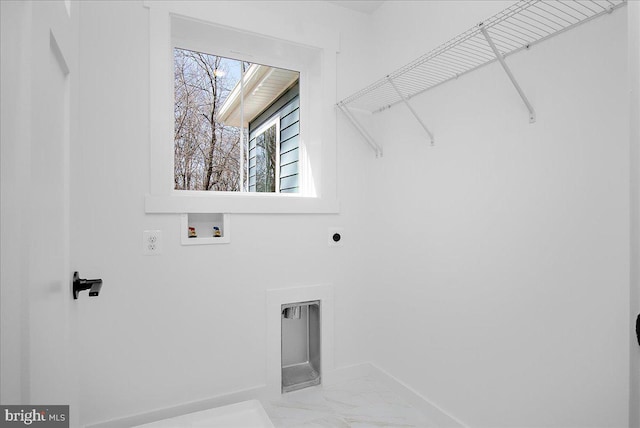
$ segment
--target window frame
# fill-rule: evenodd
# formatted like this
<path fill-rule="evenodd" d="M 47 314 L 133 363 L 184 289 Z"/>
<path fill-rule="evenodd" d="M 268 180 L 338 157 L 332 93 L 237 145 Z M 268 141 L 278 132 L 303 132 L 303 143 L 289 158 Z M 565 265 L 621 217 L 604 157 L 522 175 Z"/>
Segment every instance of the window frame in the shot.
<path fill-rule="evenodd" d="M 150 191 L 145 197 L 145 213 L 220 212 L 237 213 L 339 213 L 336 186 L 336 128 L 335 91 L 336 77 L 337 32 L 313 24 L 305 25 L 304 34 L 293 34 L 284 26 L 272 25 L 283 20 L 275 14 L 265 19 L 270 12 L 247 3 L 214 2 L 144 1 L 150 13 Z M 173 48 L 178 42 L 182 48 L 240 60 L 265 64 L 270 66 L 300 71 L 300 180 L 300 187 L 306 193 L 225 192 L 177 190 L 173 189 L 173 78 Z M 190 44 L 183 43 L 184 34 L 175 35 L 180 31 L 192 32 Z M 212 32 L 220 36 L 214 37 L 205 32 Z M 222 44 L 218 50 L 216 43 Z"/>

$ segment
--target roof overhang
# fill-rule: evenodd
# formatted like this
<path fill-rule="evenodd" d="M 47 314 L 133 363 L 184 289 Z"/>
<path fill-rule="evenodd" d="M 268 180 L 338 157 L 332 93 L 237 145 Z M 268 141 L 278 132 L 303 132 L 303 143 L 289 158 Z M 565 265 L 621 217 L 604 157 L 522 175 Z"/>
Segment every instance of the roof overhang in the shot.
<path fill-rule="evenodd" d="M 228 96 L 218 112 L 218 121 L 229 126 L 240 127 L 241 121 L 244 119 L 243 127 L 247 127 L 249 123 L 267 108 L 299 79 L 299 72 L 256 64 L 252 64 L 244 74 L 243 80 L 238 82 Z M 242 92 L 244 92 L 244 102 L 241 102 Z M 244 110 L 244 118 L 241 110 L 242 103 Z"/>

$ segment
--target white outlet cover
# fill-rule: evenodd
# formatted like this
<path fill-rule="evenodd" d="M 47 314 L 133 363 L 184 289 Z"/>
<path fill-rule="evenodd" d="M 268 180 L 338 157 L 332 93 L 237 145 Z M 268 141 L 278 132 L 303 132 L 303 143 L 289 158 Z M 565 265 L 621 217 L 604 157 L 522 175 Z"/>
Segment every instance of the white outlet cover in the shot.
<path fill-rule="evenodd" d="M 331 227 L 329 228 L 328 229 L 328 245 L 331 247 L 341 247 L 343 246 L 344 238 L 344 228 L 340 227 Z M 335 234 L 339 234 L 340 236 L 340 240 L 336 242 L 333 238 Z"/>
<path fill-rule="evenodd" d="M 162 230 L 143 230 L 142 245 L 142 250 L 144 255 L 157 255 L 161 254 L 162 246 Z"/>

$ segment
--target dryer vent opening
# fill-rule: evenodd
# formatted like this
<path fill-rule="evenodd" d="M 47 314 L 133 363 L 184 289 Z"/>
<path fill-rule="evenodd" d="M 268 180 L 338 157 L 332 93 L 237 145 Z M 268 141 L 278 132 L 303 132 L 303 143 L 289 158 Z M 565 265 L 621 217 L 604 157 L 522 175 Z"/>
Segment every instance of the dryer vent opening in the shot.
<path fill-rule="evenodd" d="M 301 389 L 307 387 L 321 384 L 320 361 L 320 301 L 310 301 L 285 304 L 281 306 L 281 369 L 282 389 L 283 393 Z"/>

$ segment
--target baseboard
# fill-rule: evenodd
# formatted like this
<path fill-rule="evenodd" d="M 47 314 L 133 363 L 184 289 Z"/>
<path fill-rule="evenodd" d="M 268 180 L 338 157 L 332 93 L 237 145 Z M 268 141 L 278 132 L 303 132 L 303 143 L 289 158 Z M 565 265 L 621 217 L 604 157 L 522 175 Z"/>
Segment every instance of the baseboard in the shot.
<path fill-rule="evenodd" d="M 260 399 L 266 396 L 267 392 L 266 384 L 254 387 L 216 396 L 207 399 L 186 403 L 171 407 L 159 409 L 122 418 L 96 423 L 85 425 L 86 428 L 128 428 L 169 418 L 231 404 L 254 399 Z"/>
<path fill-rule="evenodd" d="M 468 426 L 432 402 L 408 385 L 371 362 L 367 362 L 339 368 L 323 376 L 323 384 L 328 386 L 355 379 L 365 377 L 371 377 L 386 385 L 393 392 L 397 394 L 407 401 L 410 405 L 419 410 L 429 418 L 432 423 L 440 428 L 468 428 Z"/>
<path fill-rule="evenodd" d="M 372 363 L 369 363 L 370 367 L 370 376 L 384 383 L 394 392 L 405 399 L 410 405 L 424 413 L 434 424 L 440 428 L 469 428 L 467 425 L 435 404 L 408 385 L 379 367 Z"/>
<path fill-rule="evenodd" d="M 251 388 L 217 396 L 210 398 L 193 402 L 185 403 L 179 405 L 102 422 L 89 424 L 84 427 L 88 428 L 127 428 L 177 416 L 253 399 L 264 399 L 268 400 L 276 398 L 266 385 Z M 370 363 L 361 363 L 331 371 L 322 375 L 322 385 L 330 385 L 371 375 L 373 367 Z"/>
<path fill-rule="evenodd" d="M 383 383 L 430 419 L 432 423 L 440 428 L 468 428 L 468 426 L 433 403 L 414 389 L 371 362 L 366 362 L 336 369 L 322 375 L 322 384 L 328 386 L 364 377 L 371 377 Z M 126 428 L 186 414 L 253 399 L 272 399 L 273 397 L 265 384 L 255 387 L 220 395 L 206 399 L 188 403 L 103 422 L 86 425 L 86 428 Z"/>
<path fill-rule="evenodd" d="M 365 362 L 367 363 L 361 363 L 335 369 L 328 373 L 322 374 L 322 384 L 328 386 L 335 385 L 335 384 L 360 378 L 370 376 L 373 369 L 374 369 L 371 363 Z"/>

